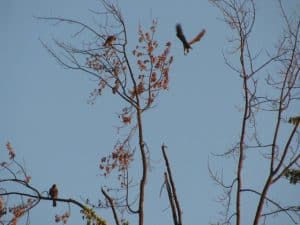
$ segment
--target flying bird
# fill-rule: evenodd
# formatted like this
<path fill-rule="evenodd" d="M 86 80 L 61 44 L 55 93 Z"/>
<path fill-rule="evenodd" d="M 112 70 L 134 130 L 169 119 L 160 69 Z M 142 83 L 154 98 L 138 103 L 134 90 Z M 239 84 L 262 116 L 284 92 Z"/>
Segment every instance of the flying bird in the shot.
<path fill-rule="evenodd" d="M 183 32 L 182 28 L 180 24 L 177 24 L 176 27 L 176 36 L 180 39 L 183 44 L 184 51 L 184 55 L 186 55 L 189 51 L 191 49 L 191 45 L 201 40 L 205 33 L 206 32 L 204 28 L 195 38 L 194 38 L 190 41 L 188 42 L 185 37 L 183 33 Z"/>
<path fill-rule="evenodd" d="M 56 207 L 56 200 L 58 197 L 58 190 L 56 184 L 53 184 L 51 188 L 49 190 L 49 194 L 50 196 L 53 200 L 53 207 Z"/>
<path fill-rule="evenodd" d="M 107 47 L 112 46 L 114 42 L 116 39 L 117 38 L 113 35 L 109 35 L 103 45 L 103 46 Z"/>

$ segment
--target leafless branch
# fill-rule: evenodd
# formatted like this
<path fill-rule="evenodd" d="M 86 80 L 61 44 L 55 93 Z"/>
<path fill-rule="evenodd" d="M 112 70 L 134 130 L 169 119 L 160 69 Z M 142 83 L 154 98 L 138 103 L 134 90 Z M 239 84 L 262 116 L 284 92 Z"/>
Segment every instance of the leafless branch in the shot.
<path fill-rule="evenodd" d="M 168 158 L 166 154 L 166 148 L 167 146 L 163 144 L 161 147 L 167 170 L 167 171 L 165 174 L 165 180 L 169 197 L 169 200 L 172 208 L 172 211 L 176 209 L 176 214 L 174 211 L 173 214 L 173 219 L 174 217 L 174 213 L 176 216 L 174 220 L 174 225 L 182 225 L 182 214 L 178 198 L 177 196 L 175 184 L 173 180 L 170 164 Z M 171 200 L 170 198 L 171 196 L 172 198 Z M 175 204 L 173 202 L 174 200 Z"/>
<path fill-rule="evenodd" d="M 115 209 L 115 205 L 113 200 L 103 188 L 102 187 L 101 191 L 105 197 L 108 201 L 112 210 L 114 218 L 116 225 L 120 225 L 120 224 L 117 213 Z"/>

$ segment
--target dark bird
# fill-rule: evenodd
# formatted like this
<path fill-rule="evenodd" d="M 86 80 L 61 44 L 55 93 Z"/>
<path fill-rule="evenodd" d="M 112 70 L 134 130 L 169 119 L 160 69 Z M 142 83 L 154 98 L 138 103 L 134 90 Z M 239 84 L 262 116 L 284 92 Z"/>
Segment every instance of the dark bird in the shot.
<path fill-rule="evenodd" d="M 58 197 L 58 190 L 56 184 L 53 184 L 51 188 L 49 190 L 49 194 L 50 196 L 53 200 L 53 207 L 56 207 L 56 200 Z"/>
<path fill-rule="evenodd" d="M 112 46 L 114 42 L 116 39 L 117 38 L 113 35 L 109 35 L 103 45 L 103 46 L 107 47 Z"/>
<path fill-rule="evenodd" d="M 180 24 L 177 24 L 176 27 L 176 36 L 180 39 L 183 44 L 184 52 L 185 56 L 188 53 L 191 48 L 191 45 L 201 40 L 205 33 L 206 32 L 204 28 L 195 38 L 194 38 L 190 41 L 188 42 L 185 37 L 183 33 L 183 32 L 182 28 Z"/>

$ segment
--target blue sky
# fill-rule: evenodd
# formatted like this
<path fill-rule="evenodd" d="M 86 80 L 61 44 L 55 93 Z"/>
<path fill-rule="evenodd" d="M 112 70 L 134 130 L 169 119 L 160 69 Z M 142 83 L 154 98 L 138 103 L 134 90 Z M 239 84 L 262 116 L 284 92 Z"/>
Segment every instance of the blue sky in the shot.
<path fill-rule="evenodd" d="M 108 154 L 117 138 L 115 126 L 119 124 L 116 114 L 122 107 L 121 102 L 108 92 L 98 99 L 95 105 L 86 104 L 90 93 L 97 83 L 85 74 L 76 71 L 66 70 L 56 63 L 42 46 L 38 39 L 46 41 L 51 47 L 53 37 L 70 38 L 67 28 L 53 26 L 46 22 L 35 20 L 33 16 L 58 16 L 80 20 L 92 24 L 93 20 L 88 9 L 99 9 L 100 3 L 95 0 L 54 0 L 50 1 L 30 0 L 26 1 L 2 0 L 0 4 L 0 25 L 1 29 L 0 42 L 0 60 L 2 69 L 0 76 L 0 125 L 0 148 L 4 150 L 5 142 L 10 141 L 16 150 L 18 159 L 24 161 L 35 185 L 41 190 L 48 190 L 52 183 L 58 183 L 61 197 L 80 199 L 90 198 L 96 200 L 100 197 L 100 186 L 111 183 L 99 175 L 98 167 L 100 158 Z M 229 178 L 234 175 L 230 161 L 221 160 L 215 161 L 210 153 L 220 153 L 231 147 L 237 141 L 241 116 L 237 109 L 241 102 L 241 83 L 238 77 L 225 66 L 221 50 L 227 50 L 227 39 L 232 35 L 221 19 L 221 14 L 206 1 L 191 0 L 185 1 L 140 1 L 135 0 L 128 2 L 119 2 L 129 30 L 129 44 L 134 46 L 136 42 L 138 25 L 148 27 L 154 17 L 158 20 L 157 38 L 160 43 L 173 42 L 171 53 L 175 58 L 170 75 L 171 82 L 169 91 L 161 95 L 158 106 L 145 115 L 145 134 L 153 159 L 153 168 L 149 180 L 146 208 L 146 225 L 158 221 L 162 224 L 171 223 L 171 217 L 164 197 L 159 197 L 160 188 L 163 181 L 160 145 L 164 142 L 167 146 L 182 206 L 184 224 L 207 223 L 215 221 L 221 208 L 217 201 L 218 189 L 209 177 L 207 167 L 208 159 L 215 168 L 224 168 L 224 176 Z M 257 13 L 257 24 L 253 31 L 253 47 L 257 49 L 269 49 L 273 47 L 281 30 L 277 4 L 270 0 L 266 0 L 258 4 Z M 194 47 L 188 56 L 183 56 L 182 47 L 175 35 L 175 25 L 177 21 L 181 23 L 187 36 L 192 36 L 204 28 L 208 31 L 203 40 Z M 52 208 L 50 202 L 44 202 L 31 213 L 31 224 L 53 224 L 55 214 L 63 211 L 66 207 L 61 204 L 56 209 Z M 290 0 L 286 5 L 289 12 L 299 12 L 299 2 Z M 74 207 L 69 225 L 79 220 L 78 210 Z M 250 177 L 264 168 L 249 164 Z M 285 194 L 292 200 L 300 191 L 288 186 L 290 194 Z M 112 222 L 110 212 L 100 212 Z M 280 195 L 284 191 L 275 189 L 273 193 Z M 278 224 L 286 222 L 285 216 Z"/>

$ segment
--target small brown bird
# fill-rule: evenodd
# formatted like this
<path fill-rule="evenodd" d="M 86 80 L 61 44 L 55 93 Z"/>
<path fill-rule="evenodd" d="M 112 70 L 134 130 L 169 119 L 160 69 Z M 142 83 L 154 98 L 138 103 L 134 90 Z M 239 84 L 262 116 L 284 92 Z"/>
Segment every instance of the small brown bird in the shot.
<path fill-rule="evenodd" d="M 51 188 L 49 190 L 49 194 L 50 196 L 53 200 L 53 207 L 56 207 L 56 200 L 58 197 L 58 190 L 56 184 L 53 184 Z"/>
<path fill-rule="evenodd" d="M 176 36 L 180 39 L 183 44 L 184 51 L 184 55 L 186 55 L 189 51 L 191 49 L 191 45 L 201 40 L 205 33 L 206 32 L 204 28 L 195 38 L 194 38 L 190 41 L 188 42 L 185 37 L 183 33 L 183 32 L 182 28 L 180 24 L 177 24 L 176 27 Z"/>
<path fill-rule="evenodd" d="M 106 40 L 104 44 L 102 45 L 106 47 L 112 46 L 114 42 L 116 39 L 117 38 L 113 35 L 109 35 Z"/>

